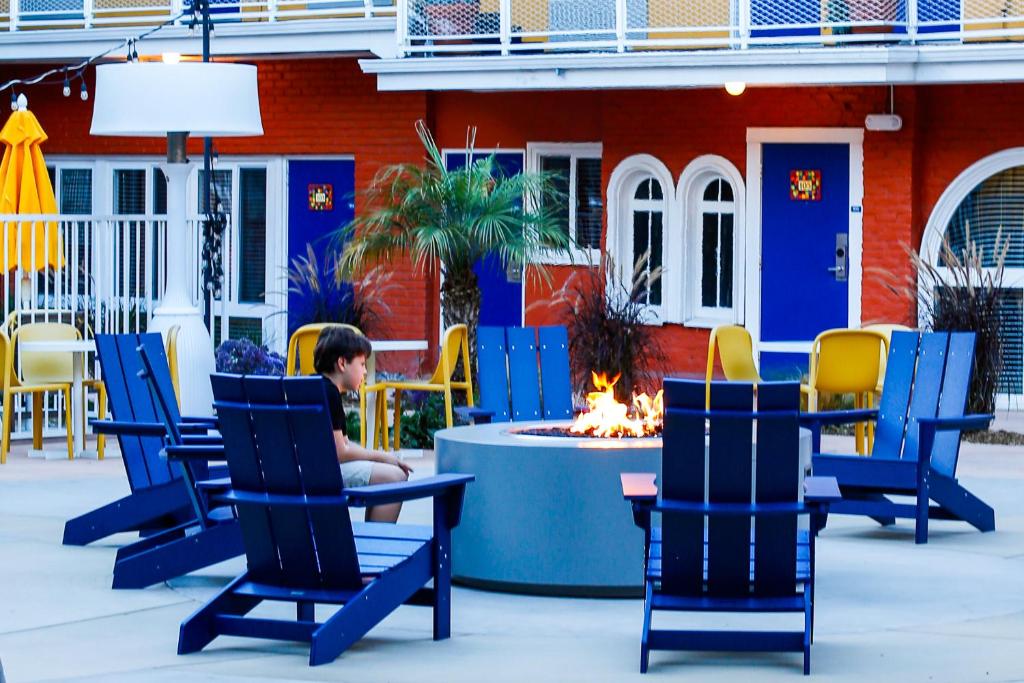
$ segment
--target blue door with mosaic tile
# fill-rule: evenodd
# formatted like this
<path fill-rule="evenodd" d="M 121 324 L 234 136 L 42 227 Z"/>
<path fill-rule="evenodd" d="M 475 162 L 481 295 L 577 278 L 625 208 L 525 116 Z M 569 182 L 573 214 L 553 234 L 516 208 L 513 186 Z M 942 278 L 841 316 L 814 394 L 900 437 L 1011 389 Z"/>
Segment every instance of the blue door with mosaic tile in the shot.
<path fill-rule="evenodd" d="M 318 264 L 318 277 L 323 280 L 334 276 L 330 266 L 329 235 L 352 220 L 354 213 L 354 161 L 350 159 L 293 159 L 288 162 L 288 262 L 290 269 L 296 260 L 306 259 L 310 247 Z M 304 294 L 288 291 L 288 336 L 301 325 L 318 321 L 318 309 L 337 307 L 339 298 L 349 292 L 345 288 L 318 301 L 308 288 L 304 288 Z"/>
<path fill-rule="evenodd" d="M 809 345 L 822 330 L 849 326 L 850 213 L 861 209 L 850 205 L 850 144 L 762 144 L 760 334 L 759 343 L 761 376 L 766 379 L 797 378 L 807 370 Z"/>

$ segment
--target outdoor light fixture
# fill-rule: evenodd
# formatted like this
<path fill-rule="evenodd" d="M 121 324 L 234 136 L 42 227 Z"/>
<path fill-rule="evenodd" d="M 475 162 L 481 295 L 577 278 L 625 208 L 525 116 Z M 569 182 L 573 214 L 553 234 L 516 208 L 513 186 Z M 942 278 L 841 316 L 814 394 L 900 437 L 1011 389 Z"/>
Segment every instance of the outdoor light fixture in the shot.
<path fill-rule="evenodd" d="M 212 396 L 209 375 L 215 371 L 214 347 L 202 315 L 191 299 L 189 290 L 187 222 L 185 214 L 188 176 L 194 167 L 186 157 L 187 137 L 255 136 L 263 133 L 257 87 L 257 69 L 252 65 L 204 62 L 142 62 L 102 65 L 96 68 L 96 100 L 90 132 L 95 135 L 143 137 L 167 137 L 167 161 L 163 168 L 167 183 L 166 288 L 153 315 L 149 330 L 165 333 L 174 325 L 180 326 L 177 351 L 179 367 L 188 370 L 180 373 L 180 400 L 184 414 L 212 414 Z"/>
<path fill-rule="evenodd" d="M 180 63 L 181 59 L 181 54 L 176 52 L 164 52 L 161 56 L 162 62 L 166 64 L 176 64 Z"/>
<path fill-rule="evenodd" d="M 724 82 L 724 87 L 727 93 L 733 96 L 738 96 L 744 94 L 746 87 L 746 83 L 741 81 Z"/>

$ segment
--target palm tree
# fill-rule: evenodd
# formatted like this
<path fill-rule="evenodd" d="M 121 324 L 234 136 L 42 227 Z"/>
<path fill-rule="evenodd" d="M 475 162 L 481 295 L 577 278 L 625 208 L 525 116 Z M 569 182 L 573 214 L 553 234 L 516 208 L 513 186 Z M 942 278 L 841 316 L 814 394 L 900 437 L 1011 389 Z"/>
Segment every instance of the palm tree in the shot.
<path fill-rule="evenodd" d="M 564 251 L 571 257 L 571 242 L 557 211 L 565 196 L 556 189 L 554 173 L 522 173 L 506 176 L 497 167 L 494 155 L 474 160 L 475 128 L 467 130 L 466 162 L 460 169 L 448 170 L 429 130 L 421 119 L 415 129 L 427 153 L 423 165 L 404 163 L 381 169 L 365 194 L 364 209 L 334 236 L 344 244 L 340 265 L 344 273 L 352 273 L 407 254 L 421 274 L 440 267 L 443 274 L 441 297 L 444 327 L 466 322 L 470 331 L 470 349 L 475 360 L 475 339 L 480 310 L 480 293 L 473 267 L 481 258 L 496 255 L 504 267 L 519 267 L 524 273 L 529 263 L 531 275 L 550 283 L 549 270 L 535 263 L 537 255 L 548 250 Z"/>

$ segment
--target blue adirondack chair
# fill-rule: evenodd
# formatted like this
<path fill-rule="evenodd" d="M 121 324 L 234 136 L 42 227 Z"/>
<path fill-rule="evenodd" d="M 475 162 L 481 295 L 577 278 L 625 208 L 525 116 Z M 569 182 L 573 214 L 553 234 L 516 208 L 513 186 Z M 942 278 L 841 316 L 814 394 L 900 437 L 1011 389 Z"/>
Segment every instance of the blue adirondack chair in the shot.
<path fill-rule="evenodd" d="M 915 542 L 927 543 L 929 518 L 966 521 L 983 532 L 995 529 L 993 509 L 967 490 L 956 479 L 961 430 L 987 428 L 993 415 L 964 415 L 973 365 L 974 333 L 924 332 L 893 332 L 886 368 L 883 393 L 877 410 L 844 411 L 801 415 L 801 421 L 815 432 L 812 470 L 817 474 L 836 477 L 843 493 L 843 502 L 832 507 L 832 513 L 866 515 L 885 525 L 894 524 L 897 517 L 916 519 Z M 820 429 L 823 424 L 840 424 L 866 419 L 876 419 L 874 447 L 869 458 L 820 453 Z M 915 503 L 895 503 L 887 495 L 915 496 Z"/>
<path fill-rule="evenodd" d="M 310 666 L 331 662 L 402 603 L 433 607 L 433 639 L 444 639 L 450 636 L 450 532 L 459 523 L 465 487 L 472 475 L 445 475 L 399 484 L 346 488 L 338 466 L 323 382 L 318 378 L 278 378 L 213 375 L 213 389 L 231 477 L 231 491 L 221 497 L 238 508 L 249 569 L 181 624 L 178 654 L 199 651 L 220 634 L 311 642 Z M 350 523 L 349 508 L 433 497 L 433 528 L 373 523 Z M 295 602 L 297 615 L 295 622 L 244 616 L 264 600 Z M 344 605 L 323 623 L 315 622 L 314 604 Z M 202 457 L 203 447 L 168 448 L 168 457 Z"/>
<path fill-rule="evenodd" d="M 207 459 L 194 459 L 189 461 L 170 463 L 170 469 L 176 473 L 174 484 L 184 491 L 191 507 L 187 520 L 176 526 L 153 533 L 131 544 L 118 549 L 113 572 L 113 588 L 143 588 L 243 554 L 242 535 L 231 506 L 211 504 L 208 494 L 226 489 L 227 481 L 199 479 L 208 474 Z M 166 443 L 177 445 L 192 443 L 221 449 L 219 460 L 224 459 L 219 436 L 185 438 L 179 416 L 159 335 L 142 338 L 133 359 L 126 339 L 117 339 L 125 367 L 141 369 L 138 373 L 125 372 L 127 395 L 131 397 L 133 406 L 145 406 L 145 414 L 136 407 L 136 415 L 148 422 L 131 424 L 115 424 L 113 431 L 144 435 L 148 456 L 151 461 L 153 449 L 160 453 Z"/>
<path fill-rule="evenodd" d="M 478 423 L 533 420 L 570 420 L 573 415 L 567 332 L 565 326 L 525 327 L 512 327 L 508 328 L 481 326 L 477 331 L 478 384 L 480 391 L 480 405 L 476 408 L 465 408 L 457 411 L 464 417 Z"/>
<path fill-rule="evenodd" d="M 63 544 L 68 545 L 85 545 L 113 534 L 128 531 L 154 532 L 178 527 L 195 518 L 191 498 L 176 467 L 170 466 L 159 457 L 165 432 L 150 395 L 138 375 L 142 365 L 137 349 L 141 343 L 153 348 L 159 382 L 165 391 L 173 392 L 160 334 L 124 334 L 120 335 L 96 335 L 97 352 L 109 398 L 112 421 L 93 421 L 94 431 L 117 436 L 131 494 L 68 521 L 64 529 Z M 192 466 L 194 479 L 204 480 L 214 476 L 228 476 L 225 467 L 207 471 L 205 462 Z M 189 419 L 186 431 L 204 432 L 213 425 L 210 418 Z M 177 414 L 175 403 L 173 418 L 177 423 L 185 421 Z"/>
<path fill-rule="evenodd" d="M 755 413 L 753 384 L 712 382 L 710 411 L 705 411 L 706 386 L 703 381 L 666 379 L 661 492 L 653 484 L 654 475 L 622 475 L 624 496 L 633 504 L 634 520 L 645 532 L 646 562 L 645 595 L 640 670 L 646 673 L 650 650 L 802 651 L 805 674 L 809 673 L 814 601 L 814 537 L 799 525 L 799 517 L 819 513 L 840 494 L 834 480 L 807 477 L 803 501 L 801 497 L 798 411 L 800 386 L 796 383 L 763 383 L 758 385 Z M 795 631 L 663 630 L 651 628 L 652 613 L 657 610 L 728 612 L 802 612 L 803 628 Z M 651 512 L 661 512 L 661 527 L 651 527 Z M 709 453 L 705 468 L 705 442 Z M 705 420 L 710 426 L 706 437 Z"/>

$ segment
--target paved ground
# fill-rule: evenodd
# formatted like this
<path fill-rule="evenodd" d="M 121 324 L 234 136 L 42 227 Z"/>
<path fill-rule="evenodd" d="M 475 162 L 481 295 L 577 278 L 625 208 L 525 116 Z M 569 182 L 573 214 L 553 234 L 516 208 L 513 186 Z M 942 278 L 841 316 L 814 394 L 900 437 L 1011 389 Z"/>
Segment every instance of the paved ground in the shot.
<path fill-rule="evenodd" d="M 85 548 L 66 548 L 59 545 L 64 520 L 127 492 L 121 461 L 35 461 L 14 453 L 0 472 L 0 656 L 8 683 L 51 680 L 112 681 L 249 681 L 253 680 L 410 681 L 603 681 L 675 679 L 695 681 L 800 681 L 800 656 L 654 653 L 648 679 L 637 674 L 641 603 L 636 600 L 574 600 L 514 596 L 457 588 L 454 595 L 454 638 L 440 643 L 431 642 L 429 611 L 403 607 L 332 665 L 310 669 L 308 665 L 305 646 L 222 637 L 201 654 L 176 656 L 177 624 L 244 566 L 238 559 L 148 590 L 114 592 L 109 586 L 115 547 L 129 540 L 127 535 Z M 996 508 L 998 532 L 982 535 L 959 523 L 933 523 L 931 543 L 915 547 L 908 522 L 883 530 L 860 518 L 832 519 L 819 544 L 816 641 L 812 651 L 812 675 L 820 681 L 1024 681 L 1024 581 L 1024 451 L 1008 447 L 968 445 L 962 457 L 960 475 L 966 485 Z M 424 507 L 407 507 L 402 518 L 416 522 L 430 515 Z M 708 623 L 708 615 L 678 618 L 678 623 Z M 431 460 L 418 461 L 417 477 L 431 473 Z M 734 623 L 711 617 L 714 624 Z"/>

